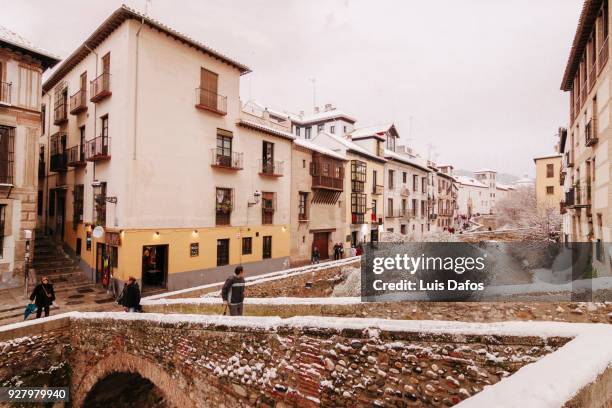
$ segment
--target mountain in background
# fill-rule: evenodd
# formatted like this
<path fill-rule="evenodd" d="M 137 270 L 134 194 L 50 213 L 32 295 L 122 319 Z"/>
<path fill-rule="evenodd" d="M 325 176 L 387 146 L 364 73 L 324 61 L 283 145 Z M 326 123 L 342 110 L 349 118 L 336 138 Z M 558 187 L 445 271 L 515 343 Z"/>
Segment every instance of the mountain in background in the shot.
<path fill-rule="evenodd" d="M 516 176 L 508 173 L 497 173 L 496 179 L 499 183 L 503 184 L 507 184 L 511 185 L 516 183 L 521 177 Z M 455 175 L 464 176 L 468 177 L 475 178 L 475 175 L 473 171 L 458 169 L 454 169 L 453 172 Z"/>

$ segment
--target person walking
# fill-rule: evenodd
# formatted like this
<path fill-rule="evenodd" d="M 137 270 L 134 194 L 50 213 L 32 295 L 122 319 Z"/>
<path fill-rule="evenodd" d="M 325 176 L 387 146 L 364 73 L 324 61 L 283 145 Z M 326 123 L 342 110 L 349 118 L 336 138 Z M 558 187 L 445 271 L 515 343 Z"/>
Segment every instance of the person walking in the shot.
<path fill-rule="evenodd" d="M 339 252 L 338 259 L 343 259 L 344 257 L 344 247 L 342 243 L 338 243 L 338 250 Z"/>
<path fill-rule="evenodd" d="M 139 286 L 134 277 L 130 276 L 127 283 L 124 284 L 123 290 L 118 300 L 118 303 L 123 306 L 126 312 L 139 312 L 141 308 L 140 304 L 141 296 Z"/>
<path fill-rule="evenodd" d="M 245 290 L 244 270 L 242 266 L 236 266 L 233 276 L 228 277 L 221 291 L 221 295 L 224 303 L 224 309 L 229 307 L 230 315 L 233 316 L 243 316 L 243 305 Z"/>
<path fill-rule="evenodd" d="M 338 260 L 339 258 L 339 250 L 338 243 L 335 243 L 333 247 L 334 259 L 334 260 Z"/>
<path fill-rule="evenodd" d="M 317 246 L 314 246 L 312 252 L 311 258 L 311 262 L 312 264 L 316 264 L 319 263 L 320 255 L 319 251 Z"/>
<path fill-rule="evenodd" d="M 55 297 L 54 289 L 47 276 L 41 276 L 41 283 L 35 286 L 30 296 L 30 300 L 34 302 L 37 308 L 36 314 L 36 318 L 40 318 L 44 309 L 45 317 L 49 317 L 50 306 L 56 298 Z"/>

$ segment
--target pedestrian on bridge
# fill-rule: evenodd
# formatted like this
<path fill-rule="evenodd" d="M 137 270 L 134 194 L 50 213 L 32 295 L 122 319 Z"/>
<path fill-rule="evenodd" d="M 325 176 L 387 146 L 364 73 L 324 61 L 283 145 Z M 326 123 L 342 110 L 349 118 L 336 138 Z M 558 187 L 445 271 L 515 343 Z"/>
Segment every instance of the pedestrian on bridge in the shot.
<path fill-rule="evenodd" d="M 49 281 L 48 276 L 41 276 L 41 283 L 37 284 L 32 292 L 29 300 L 34 301 L 37 308 L 36 314 L 36 318 L 40 318 L 44 309 L 45 317 L 49 316 L 50 307 L 54 300 L 56 300 L 53 285 Z"/>
<path fill-rule="evenodd" d="M 244 275 L 245 273 L 243 267 L 239 265 L 235 269 L 234 276 L 228 277 L 221 291 L 221 295 L 224 303 L 224 309 L 229 307 L 230 315 L 233 316 L 242 316 L 243 312 L 243 305 L 245 289 L 245 282 Z"/>
<path fill-rule="evenodd" d="M 138 283 L 136 281 L 135 277 L 130 276 L 127 283 L 124 286 L 123 290 L 118 299 L 118 303 L 123 306 L 126 312 L 140 312 L 141 310 L 140 302 L 141 298 L 141 295 Z"/>

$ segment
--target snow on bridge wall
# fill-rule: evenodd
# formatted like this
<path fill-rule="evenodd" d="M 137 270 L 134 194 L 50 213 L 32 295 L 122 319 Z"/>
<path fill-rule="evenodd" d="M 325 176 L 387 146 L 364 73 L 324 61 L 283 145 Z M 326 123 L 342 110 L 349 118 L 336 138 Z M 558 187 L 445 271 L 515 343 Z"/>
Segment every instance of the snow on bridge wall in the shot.
<path fill-rule="evenodd" d="M 81 406 L 89 390 L 109 373 L 117 371 L 136 372 L 153 382 L 164 394 L 170 405 L 182 407 L 209 406 L 319 406 L 348 407 L 373 405 L 394 407 L 435 404 L 479 406 L 478 398 L 496 398 L 499 407 L 505 406 L 504 392 L 522 396 L 524 385 L 523 370 L 539 366 L 555 380 L 555 372 L 544 361 L 561 353 L 555 349 L 590 347 L 586 353 L 610 341 L 610 332 L 602 329 L 592 336 L 594 343 L 580 344 L 580 327 L 594 325 L 532 324 L 474 324 L 451 322 L 403 322 L 373 319 L 243 317 L 200 316 L 112 313 L 72 313 L 46 320 L 0 327 L 1 373 L 0 382 L 22 381 L 21 386 L 29 385 L 31 371 L 29 365 L 37 356 L 28 354 L 28 350 L 41 351 L 48 366 L 38 368 L 42 372 L 56 366 L 69 366 L 71 377 L 65 385 L 70 384 L 73 406 Z M 563 392 L 554 394 L 565 401 L 584 386 L 579 375 L 572 387 L 562 383 Z M 581 365 L 586 364 L 594 375 L 604 373 L 606 365 L 572 361 L 571 366 L 580 373 Z M 529 386 L 537 393 L 538 381 L 530 380 Z M 506 376 L 510 377 L 479 393 L 487 385 L 494 384 Z M 612 361 L 610 353 L 603 353 L 604 361 Z M 536 367 L 543 386 L 549 386 Z M 508 383 L 515 387 L 505 392 Z M 10 361 L 21 364 L 4 365 Z"/>

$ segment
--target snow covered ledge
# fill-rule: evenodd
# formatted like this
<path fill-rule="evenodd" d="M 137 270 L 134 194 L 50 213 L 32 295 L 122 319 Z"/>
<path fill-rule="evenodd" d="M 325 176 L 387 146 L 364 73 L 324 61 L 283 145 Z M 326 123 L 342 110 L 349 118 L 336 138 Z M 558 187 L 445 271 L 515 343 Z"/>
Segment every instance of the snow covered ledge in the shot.
<path fill-rule="evenodd" d="M 536 362 L 523 366 L 517 372 L 456 405 L 460 407 L 533 408 L 581 407 L 600 407 L 612 400 L 612 326 L 601 324 L 586 324 L 547 322 L 470 323 L 447 321 L 417 321 L 306 316 L 283 319 L 276 317 L 235 317 L 199 315 L 104 313 L 86 313 L 72 312 L 50 318 L 23 322 L 0 327 L 0 338 L 4 341 L 17 337 L 33 337 L 47 330 L 70 329 L 70 322 L 99 321 L 128 321 L 168 325 L 200 325 L 213 328 L 220 325 L 236 331 L 285 331 L 295 329 L 306 330 L 361 331 L 366 331 L 374 335 L 384 337 L 391 332 L 411 334 L 423 339 L 437 335 L 450 335 L 457 339 L 470 336 L 549 339 L 568 338 L 572 339 L 556 351 L 546 355 Z"/>

